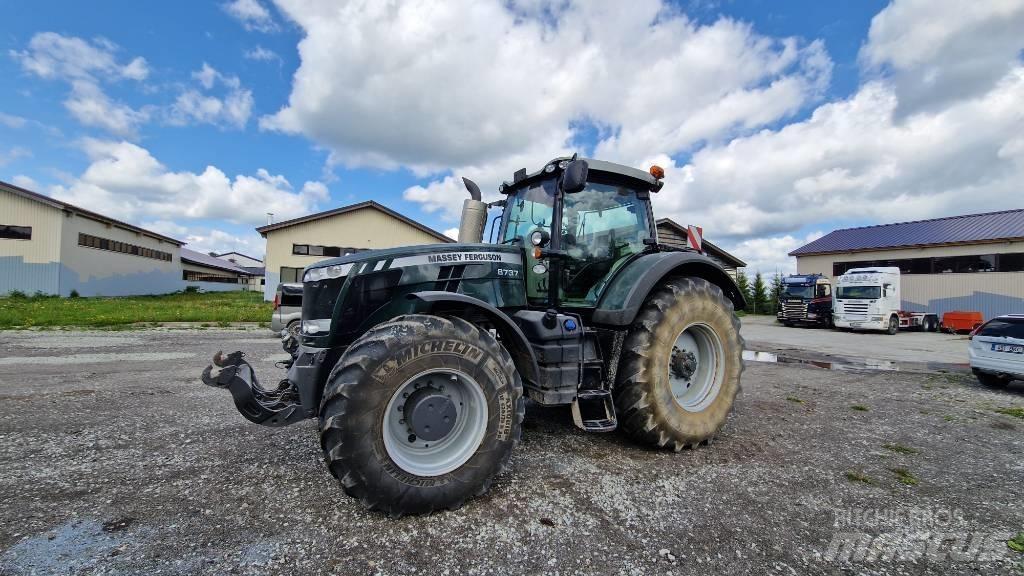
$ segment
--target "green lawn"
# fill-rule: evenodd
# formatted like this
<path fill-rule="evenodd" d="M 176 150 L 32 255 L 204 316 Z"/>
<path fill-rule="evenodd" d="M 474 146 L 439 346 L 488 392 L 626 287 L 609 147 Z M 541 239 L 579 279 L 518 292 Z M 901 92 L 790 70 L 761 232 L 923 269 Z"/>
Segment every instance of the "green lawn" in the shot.
<path fill-rule="evenodd" d="M 272 308 L 271 303 L 264 301 L 261 292 L 213 292 L 209 293 L 178 293 L 155 296 L 66 298 L 47 296 L 0 298 L 0 328 L 63 326 L 113 326 L 144 322 L 207 322 L 211 323 L 230 322 L 270 322 Z"/>

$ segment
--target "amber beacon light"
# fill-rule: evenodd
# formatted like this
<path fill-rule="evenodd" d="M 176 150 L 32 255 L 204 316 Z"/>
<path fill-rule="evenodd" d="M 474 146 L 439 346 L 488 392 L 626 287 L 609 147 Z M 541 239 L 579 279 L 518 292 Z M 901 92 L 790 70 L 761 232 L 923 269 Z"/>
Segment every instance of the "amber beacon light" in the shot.
<path fill-rule="evenodd" d="M 664 178 L 665 175 L 664 170 L 661 166 L 653 165 L 649 169 L 649 173 L 656 179 L 660 180 Z"/>

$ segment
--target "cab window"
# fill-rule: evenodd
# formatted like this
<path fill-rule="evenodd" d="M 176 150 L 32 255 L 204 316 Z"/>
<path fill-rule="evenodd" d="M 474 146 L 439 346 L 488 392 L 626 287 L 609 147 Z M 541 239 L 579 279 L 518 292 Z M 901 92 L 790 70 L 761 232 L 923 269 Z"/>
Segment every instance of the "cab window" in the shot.
<path fill-rule="evenodd" d="M 570 303 L 592 305 L 596 303 L 607 279 L 628 257 L 645 250 L 644 239 L 651 237 L 647 206 L 639 197 L 636 190 L 625 186 L 591 182 L 579 193 L 565 195 L 562 219 L 562 248 L 567 253 L 561 285 L 563 299 Z"/>

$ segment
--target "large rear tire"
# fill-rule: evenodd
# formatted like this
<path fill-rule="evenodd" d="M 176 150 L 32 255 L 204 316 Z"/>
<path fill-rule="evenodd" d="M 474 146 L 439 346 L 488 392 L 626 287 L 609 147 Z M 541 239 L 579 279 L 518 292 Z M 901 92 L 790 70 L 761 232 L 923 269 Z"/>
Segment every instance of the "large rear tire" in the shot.
<path fill-rule="evenodd" d="M 640 312 L 625 341 L 614 393 L 621 428 L 632 437 L 642 442 L 679 451 L 685 447 L 697 447 L 701 442 L 710 441 L 726 420 L 740 387 L 744 343 L 739 331 L 739 323 L 732 306 L 719 287 L 699 278 L 672 279 L 654 291 Z"/>
<path fill-rule="evenodd" d="M 458 508 L 469 498 L 486 493 L 497 474 L 508 468 L 514 444 L 519 440 L 525 408 L 520 381 L 508 352 L 487 332 L 461 319 L 410 314 L 376 326 L 353 343 L 330 373 L 320 410 L 320 437 L 326 464 L 348 495 L 359 499 L 365 507 L 395 516 Z"/>

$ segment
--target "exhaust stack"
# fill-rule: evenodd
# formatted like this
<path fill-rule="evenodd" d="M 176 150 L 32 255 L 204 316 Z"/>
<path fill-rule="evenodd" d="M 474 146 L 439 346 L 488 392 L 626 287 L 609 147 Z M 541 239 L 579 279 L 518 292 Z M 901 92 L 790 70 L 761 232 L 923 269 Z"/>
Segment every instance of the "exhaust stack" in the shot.
<path fill-rule="evenodd" d="M 471 197 L 464 201 L 460 226 L 458 236 L 458 243 L 481 243 L 487 218 L 488 205 L 481 200 L 482 196 L 479 188 L 476 183 L 464 177 L 463 181 Z"/>

